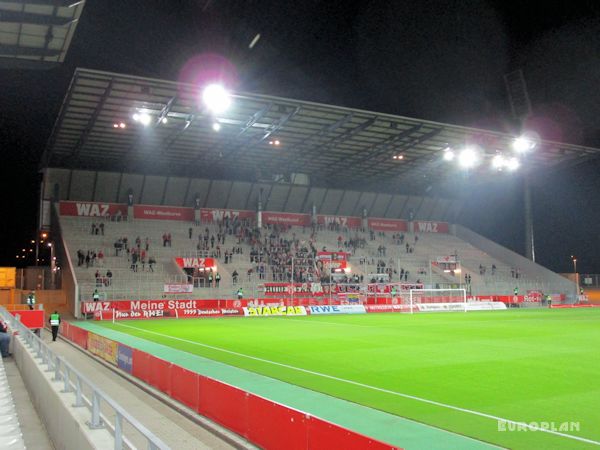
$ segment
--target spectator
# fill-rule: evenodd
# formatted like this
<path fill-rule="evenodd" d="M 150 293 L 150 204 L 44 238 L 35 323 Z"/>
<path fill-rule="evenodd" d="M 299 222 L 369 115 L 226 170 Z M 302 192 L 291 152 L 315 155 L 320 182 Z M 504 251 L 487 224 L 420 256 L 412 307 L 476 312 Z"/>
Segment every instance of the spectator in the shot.
<path fill-rule="evenodd" d="M 26 302 L 29 308 L 29 310 L 33 310 L 36 303 L 35 292 L 36 291 L 31 291 L 26 300 Z"/>
<path fill-rule="evenodd" d="M 232 274 L 232 281 L 234 285 L 237 284 L 238 278 L 238 274 L 237 270 L 234 269 L 233 273 Z"/>
<path fill-rule="evenodd" d="M 215 276 L 216 287 L 219 288 L 221 277 L 219 273 L 217 272 Z"/>
<path fill-rule="evenodd" d="M 156 261 L 153 257 L 149 257 L 148 266 L 149 264 L 149 271 L 154 272 L 154 270 L 153 268 L 156 263 Z"/>
<path fill-rule="evenodd" d="M 112 282 L 112 277 L 113 275 L 110 269 L 108 269 L 106 273 L 106 286 L 110 286 Z"/>
<path fill-rule="evenodd" d="M 52 341 L 55 342 L 58 334 L 61 319 L 59 313 L 55 310 L 50 316 L 49 322 L 51 326 L 52 334 Z"/>
<path fill-rule="evenodd" d="M 189 239 L 192 239 L 193 229 L 192 227 L 189 227 L 188 232 Z"/>
<path fill-rule="evenodd" d="M 97 302 L 99 300 L 100 296 L 97 289 L 95 289 L 92 297 L 94 302 Z"/>
<path fill-rule="evenodd" d="M 97 255 L 98 262 L 100 266 L 104 266 L 104 254 L 102 250 L 99 250 L 98 254 Z"/>
<path fill-rule="evenodd" d="M 243 298 L 243 291 L 242 287 L 240 287 L 237 292 L 237 296 L 238 300 L 244 299 Z"/>
<path fill-rule="evenodd" d="M 104 223 L 101 223 L 99 225 L 100 233 L 103 237 L 104 235 Z"/>
<path fill-rule="evenodd" d="M 3 358 L 10 357 L 12 354 L 9 352 L 10 336 L 8 332 L 8 328 L 4 322 L 0 320 L 0 353 Z"/>
<path fill-rule="evenodd" d="M 96 225 L 97 224 L 93 223 L 91 225 L 91 234 L 94 235 L 96 234 Z"/>

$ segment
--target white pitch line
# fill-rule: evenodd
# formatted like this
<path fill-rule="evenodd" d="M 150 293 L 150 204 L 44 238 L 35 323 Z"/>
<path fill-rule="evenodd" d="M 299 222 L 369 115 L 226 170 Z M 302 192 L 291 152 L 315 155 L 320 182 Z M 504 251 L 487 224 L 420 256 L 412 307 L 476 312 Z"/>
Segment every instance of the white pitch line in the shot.
<path fill-rule="evenodd" d="M 511 424 L 534 431 L 538 431 L 598 446 L 600 446 L 600 442 L 585 438 L 543 428 L 538 426 L 512 420 L 477 411 L 459 407 L 435 401 L 378 387 L 321 373 L 253 356 L 214 346 L 160 333 L 120 323 L 117 323 L 118 326 L 134 329 L 142 332 L 199 346 L 261 362 L 329 379 L 401 397 L 473 415 Z"/>

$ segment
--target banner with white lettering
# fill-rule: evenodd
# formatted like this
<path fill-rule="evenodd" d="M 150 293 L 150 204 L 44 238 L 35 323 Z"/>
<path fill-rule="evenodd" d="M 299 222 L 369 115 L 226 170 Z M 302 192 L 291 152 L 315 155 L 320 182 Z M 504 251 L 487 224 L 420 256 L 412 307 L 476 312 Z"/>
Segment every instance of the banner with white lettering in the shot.
<path fill-rule="evenodd" d="M 397 219 L 370 218 L 369 218 L 368 221 L 368 226 L 370 230 L 377 231 L 381 231 L 400 232 L 404 232 L 408 231 L 408 224 L 406 221 Z"/>
<path fill-rule="evenodd" d="M 163 220 L 184 221 L 194 221 L 194 212 L 193 208 L 175 207 L 165 206 L 134 205 L 134 219 L 141 219 Z"/>
<path fill-rule="evenodd" d="M 208 258 L 186 257 L 176 257 L 174 259 L 177 265 L 182 268 L 196 268 L 211 269 L 216 270 L 216 263 L 214 258 Z"/>
<path fill-rule="evenodd" d="M 95 202 L 86 202 L 62 201 L 59 204 L 59 214 L 62 216 L 96 217 L 116 216 L 117 215 L 127 216 L 127 205 L 123 204 L 119 204 Z"/>
<path fill-rule="evenodd" d="M 342 227 L 346 227 L 350 229 L 359 229 L 362 225 L 362 221 L 360 217 L 343 216 L 323 215 L 317 215 L 317 224 L 322 225 L 328 226 L 333 224 L 338 225 Z"/>
<path fill-rule="evenodd" d="M 413 221 L 413 231 L 416 233 L 449 233 L 449 224 L 445 222 L 420 221 L 419 221 Z"/>
<path fill-rule="evenodd" d="M 188 293 L 192 293 L 193 291 L 193 285 L 191 284 L 164 284 L 164 293 L 173 294 Z"/>
<path fill-rule="evenodd" d="M 255 211 L 243 210 L 213 209 L 207 209 L 205 208 L 200 210 L 201 218 L 202 223 L 221 223 L 226 219 L 232 222 L 236 220 L 245 220 L 247 219 L 254 220 L 256 215 Z"/>

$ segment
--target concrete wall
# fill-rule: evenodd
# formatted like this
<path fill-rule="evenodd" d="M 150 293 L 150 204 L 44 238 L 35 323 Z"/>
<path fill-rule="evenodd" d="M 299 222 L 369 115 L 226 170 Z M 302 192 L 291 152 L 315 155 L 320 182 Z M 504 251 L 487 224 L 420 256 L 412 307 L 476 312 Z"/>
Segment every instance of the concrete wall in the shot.
<path fill-rule="evenodd" d="M 58 200 L 92 201 L 126 203 L 129 190 L 133 190 L 135 203 L 158 205 L 193 206 L 196 194 L 200 199 L 200 207 L 256 210 L 259 191 L 263 190 L 263 210 L 310 213 L 315 203 L 318 214 L 350 216 L 361 216 L 364 207 L 370 216 L 408 219 L 412 210 L 415 220 L 434 220 L 454 222 L 462 204 L 460 200 L 403 195 L 390 193 L 378 193 L 274 183 L 253 183 L 245 181 L 215 180 L 110 172 L 101 172 L 48 168 L 44 172 L 44 199 L 54 198 L 54 192 L 58 191 Z"/>
<path fill-rule="evenodd" d="M 32 402 L 46 428 L 50 438 L 57 450 L 66 450 L 75 449 L 82 450 L 114 447 L 113 438 L 107 430 L 90 430 L 86 424 L 90 417 L 88 408 L 73 408 L 74 394 L 61 392 L 64 386 L 62 382 L 52 380 L 54 373 L 45 371 L 45 367 L 40 365 L 28 348 L 18 338 L 13 340 L 13 355 L 27 389 Z"/>

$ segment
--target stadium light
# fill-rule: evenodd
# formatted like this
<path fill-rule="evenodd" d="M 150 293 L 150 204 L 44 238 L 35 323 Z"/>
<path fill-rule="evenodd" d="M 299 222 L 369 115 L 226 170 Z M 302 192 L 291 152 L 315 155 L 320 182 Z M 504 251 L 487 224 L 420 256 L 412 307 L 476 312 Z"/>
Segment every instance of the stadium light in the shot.
<path fill-rule="evenodd" d="M 443 159 L 446 161 L 450 161 L 454 160 L 455 156 L 455 154 L 449 147 L 445 149 L 443 155 Z"/>
<path fill-rule="evenodd" d="M 202 95 L 202 99 L 205 104 L 209 110 L 216 114 L 221 113 L 228 109 L 231 103 L 230 93 L 223 86 L 216 84 L 212 84 L 205 88 Z"/>
<path fill-rule="evenodd" d="M 212 128 L 215 132 L 219 132 L 221 128 L 221 127 L 220 123 L 216 122 L 214 122 L 212 126 Z"/>
<path fill-rule="evenodd" d="M 168 120 L 167 117 L 163 117 L 161 120 L 161 121 L 163 124 L 167 124 Z"/>
<path fill-rule="evenodd" d="M 492 162 L 491 163 L 493 168 L 498 170 L 502 170 L 507 164 L 507 162 L 503 155 L 497 154 L 492 158 Z"/>
<path fill-rule="evenodd" d="M 463 149 L 458 156 L 458 161 L 461 167 L 466 168 L 472 168 L 477 164 L 478 160 L 478 156 L 476 151 L 472 147 L 468 147 Z"/>
<path fill-rule="evenodd" d="M 150 115 L 146 113 L 134 113 L 132 117 L 134 121 L 141 123 L 144 127 L 150 125 L 152 119 Z"/>
<path fill-rule="evenodd" d="M 520 162 L 518 158 L 514 157 L 512 157 L 507 161 L 505 165 L 508 169 L 508 170 L 513 171 L 517 170 L 520 166 Z"/>
<path fill-rule="evenodd" d="M 524 153 L 533 150 L 535 146 L 536 145 L 534 141 L 524 136 L 520 136 L 514 140 L 512 145 L 514 150 L 519 153 Z"/>

